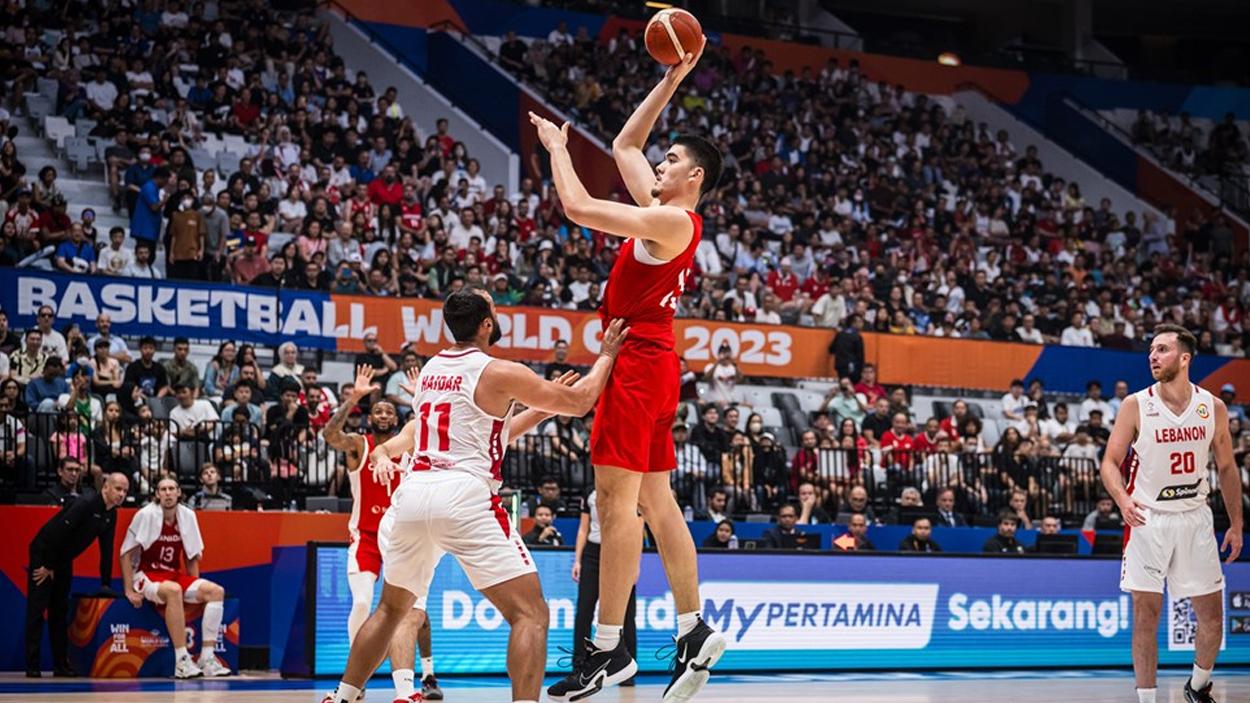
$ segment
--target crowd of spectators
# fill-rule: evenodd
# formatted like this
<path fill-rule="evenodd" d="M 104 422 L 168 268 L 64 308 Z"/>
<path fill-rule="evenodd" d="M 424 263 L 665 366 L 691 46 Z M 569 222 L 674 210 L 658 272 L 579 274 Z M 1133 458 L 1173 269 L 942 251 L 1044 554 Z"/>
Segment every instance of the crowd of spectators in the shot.
<path fill-rule="evenodd" d="M 1233 231 L 1223 213 L 1194 211 L 1161 219 L 1151 212 L 1116 212 L 1109 201 L 1085 202 L 1079 185 L 1049 173 L 1031 145 L 1020 149 L 1003 130 L 995 132 L 921 94 L 913 94 L 879 76 L 864 76 L 855 60 L 776 75 L 764 51 L 744 48 L 738 53 L 712 45 L 661 118 L 647 156 L 658 162 L 671 134 L 692 130 L 713 136 L 727 160 L 719 189 L 700 206 L 705 223 L 695 287 L 678 312 L 688 316 L 767 323 L 779 321 L 841 327 L 858 316 L 866 329 L 884 332 L 1137 349 L 1155 324 L 1171 321 L 1189 327 L 1200 337 L 1203 352 L 1243 356 L 1247 339 L 1243 316 L 1250 294 L 1246 255 L 1234 253 Z M 528 42 L 510 33 L 498 49 L 501 63 L 606 142 L 611 140 L 661 71 L 627 31 L 607 41 L 595 41 L 583 31 L 555 30 L 548 38 Z M 543 159 L 535 157 L 532 168 L 545 180 Z"/>
<path fill-rule="evenodd" d="M 51 246 L 51 267 L 79 274 L 185 278 L 368 295 L 440 297 L 465 284 L 486 286 L 497 303 L 594 310 L 619 243 L 566 220 L 542 153 L 533 153 L 516 193 L 489 182 L 443 120 L 427 136 L 402 112 L 395 88 L 378 89 L 334 55 L 325 26 L 306 13 L 278 13 L 239 2 L 170 4 L 92 6 L 71 14 L 11 5 L 1 15 L 14 82 L 6 100 L 12 111 L 38 78 L 58 81 L 55 114 L 92 123 L 91 138 L 102 141 L 113 208 L 128 215 L 131 227 L 98 232 L 90 209 L 73 219 L 52 166 L 30 178 L 17 152 L 12 112 L 0 110 L 0 265 L 13 265 Z M 775 76 L 763 51 L 710 48 L 656 128 L 648 157 L 659 162 L 673 132 L 698 131 L 712 135 L 726 157 L 726 174 L 701 208 L 705 224 L 694 281 L 678 314 L 719 320 L 809 324 L 841 329 L 837 344 L 853 344 L 860 330 L 1140 350 L 1157 322 L 1184 324 L 1199 336 L 1199 352 L 1245 356 L 1250 269 L 1221 213 L 1189 212 L 1182 223 L 1084 202 L 1079 187 L 1047 172 L 1035 152 L 927 98 L 863 73 L 854 61 Z M 841 380 L 806 426 L 771 427 L 731 397 L 740 377 L 730 353 L 702 370 L 712 394 L 672 429 L 680 456 L 676 488 L 693 512 L 714 519 L 789 509 L 800 525 L 862 514 L 867 525 L 925 505 L 950 523 L 989 518 L 1006 507 L 1026 526 L 1050 513 L 1068 516 L 1097 497 L 1096 458 L 1113 416 L 1092 395 L 1076 409 L 1051 402 L 1041 388 L 1013 389 L 1003 401 L 1005 427 L 992 447 L 981 439 L 983 419 L 958 402 L 946 416 L 910 409 L 907 389 L 885 390 L 862 362 L 862 345 L 834 350 Z M 318 436 L 340 396 L 285 343 L 270 362 L 249 346 L 226 342 L 202 369 L 187 363 L 186 340 L 175 341 L 172 358 L 158 362 L 156 340 L 140 340 L 136 353 L 99 318 L 94 336 L 55 327 L 51 309 L 20 336 L 0 314 L 0 463 L 19 486 L 34 486 L 34 464 L 25 437 L 35 434 L 66 476 L 123 468 L 143 493 L 170 467 L 201 487 L 204 505 L 222 505 L 222 485 L 263 485 L 282 506 L 317 465 L 331 494 L 347 494 L 343 469 Z M 627 31 L 606 42 L 559 27 L 544 41 L 504 40 L 499 60 L 608 141 L 659 71 Z M 528 485 L 554 470 L 575 494 L 587 486 L 590 418 L 555 418 L 515 441 L 509 459 Z M 422 362 L 413 350 L 394 358 L 367 338 L 363 360 L 378 369 L 384 396 L 406 409 L 405 373 Z M 228 136 L 245 141 L 237 167 L 195 162 L 205 146 Z M 1238 418 L 1239 464 L 1246 454 L 1245 417 Z M 353 414 L 347 429 L 360 430 L 364 413 Z M 553 371 L 568 367 L 558 347 Z M 694 391 L 697 368 L 682 378 Z"/>
<path fill-rule="evenodd" d="M 1240 177 L 1244 187 L 1246 176 L 1250 174 L 1250 147 L 1245 134 L 1234 113 L 1229 113 L 1207 133 L 1185 111 L 1175 116 L 1141 109 L 1131 127 L 1132 142 L 1150 150 L 1170 169 L 1193 176 L 1219 175 Z"/>

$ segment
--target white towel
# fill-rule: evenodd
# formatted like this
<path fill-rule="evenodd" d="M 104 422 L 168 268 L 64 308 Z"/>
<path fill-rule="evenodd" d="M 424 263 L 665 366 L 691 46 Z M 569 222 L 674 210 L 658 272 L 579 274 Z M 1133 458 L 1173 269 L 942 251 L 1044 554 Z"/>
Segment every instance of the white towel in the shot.
<path fill-rule="evenodd" d="M 146 549 L 157 540 L 161 533 L 163 520 L 163 510 L 158 503 L 150 503 L 137 511 L 128 529 L 120 552 L 124 554 L 136 547 Z M 186 506 L 179 503 L 177 510 L 177 522 L 187 561 L 200 557 L 203 551 L 203 542 L 195 512 Z"/>

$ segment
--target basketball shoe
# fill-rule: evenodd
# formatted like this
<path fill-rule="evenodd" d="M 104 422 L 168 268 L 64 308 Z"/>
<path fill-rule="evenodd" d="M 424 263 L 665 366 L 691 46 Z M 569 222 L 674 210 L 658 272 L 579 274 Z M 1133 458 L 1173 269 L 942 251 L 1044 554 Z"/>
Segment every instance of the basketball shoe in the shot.
<path fill-rule="evenodd" d="M 1186 703 L 1217 703 L 1211 694 L 1213 683 L 1209 681 L 1206 686 L 1198 690 L 1193 689 L 1191 685 L 1193 679 L 1188 679 L 1183 689 L 1184 697 Z"/>
<path fill-rule="evenodd" d="M 710 676 L 710 668 L 716 664 L 726 650 L 726 643 L 722 635 L 708 626 L 700 617 L 694 628 L 684 636 L 675 639 L 675 645 L 672 680 L 666 689 L 662 699 L 664 703 L 679 703 L 690 700 L 703 688 Z"/>
<path fill-rule="evenodd" d="M 202 670 L 204 677 L 222 677 L 232 675 L 231 671 L 227 666 L 223 665 L 215 655 L 210 652 L 203 653 L 198 662 L 198 667 Z"/>
<path fill-rule="evenodd" d="M 421 680 L 422 688 L 421 692 L 425 701 L 440 701 L 444 699 L 444 694 L 439 686 L 435 676 L 432 674 Z"/>
<path fill-rule="evenodd" d="M 589 638 L 585 643 L 586 652 L 585 657 L 580 663 L 574 665 L 574 669 L 567 677 L 548 688 L 547 693 L 550 698 L 557 701 L 578 701 L 589 697 L 608 687 L 619 684 L 635 676 L 638 669 L 637 664 L 629 653 L 623 640 L 612 650 L 599 650 Z"/>
<path fill-rule="evenodd" d="M 203 672 L 195 663 L 189 654 L 185 654 L 176 661 L 174 676 L 177 679 L 185 679 L 198 678 L 204 676 Z"/>

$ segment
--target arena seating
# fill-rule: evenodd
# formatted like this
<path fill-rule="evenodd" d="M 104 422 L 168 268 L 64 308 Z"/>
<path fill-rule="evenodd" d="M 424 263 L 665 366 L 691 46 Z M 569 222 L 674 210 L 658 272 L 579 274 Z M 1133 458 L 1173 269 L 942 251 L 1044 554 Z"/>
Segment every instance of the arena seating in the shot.
<path fill-rule="evenodd" d="M 505 173 L 481 173 L 454 133 L 421 133 L 387 90 L 334 55 L 323 23 L 309 12 L 281 12 L 226 2 L 212 20 L 103 4 L 69 27 L 33 35 L 0 113 L 0 208 L 4 211 L 0 264 L 126 276 L 172 277 L 368 295 L 437 298 L 466 283 L 489 283 L 496 302 L 584 311 L 598 306 L 591 284 L 605 280 L 616 242 L 570 224 L 541 178 L 504 193 Z M 1201 354 L 1245 355 L 1250 281 L 1225 249 L 1226 229 L 1215 217 L 1189 227 L 1083 200 L 1080 183 L 1063 182 L 1023 144 L 971 121 L 949 98 L 906 92 L 886 75 L 865 75 L 854 62 L 797 75 L 771 75 L 766 54 L 710 49 L 656 132 L 697 130 L 714 136 L 727 156 L 728 171 L 703 208 L 705 230 L 696 281 L 679 306 L 681 316 L 763 324 L 781 322 L 839 328 L 861 319 L 870 332 L 1142 349 L 1157 322 L 1183 323 L 1199 336 Z M 160 471 L 172 471 L 192 490 L 202 462 L 216 462 L 243 505 L 297 505 L 308 496 L 346 493 L 341 463 L 316 431 L 354 369 L 348 356 L 303 352 L 297 359 L 313 376 L 298 382 L 311 419 L 295 429 L 263 421 L 277 399 L 272 384 L 250 420 L 237 428 L 226 414 L 234 383 L 197 389 L 218 416 L 201 439 L 180 442 L 173 399 L 121 397 L 127 442 L 143 450 L 129 467 L 147 488 Z M 681 415 L 693 431 L 707 403 L 738 410 L 737 426 L 755 451 L 762 440 L 747 424 L 754 412 L 785 454 L 786 473 L 769 476 L 781 497 L 745 490 L 734 512 L 758 516 L 793 498 L 800 472 L 791 469 L 806 430 L 819 429 L 821 500 L 837 515 L 849 484 L 863 484 L 883 514 L 896 508 L 904 487 L 925 487 L 927 451 L 883 461 L 879 433 L 865 436 L 857 423 L 847 448 L 827 407 L 828 379 L 773 386 L 753 378 L 724 394 L 701 381 Z M 623 78 L 659 75 L 627 33 L 604 43 L 572 36 L 499 47 L 505 66 L 607 142 L 650 83 Z M 26 403 L 24 384 L 4 382 L 14 397 L 0 445 L 17 448 L 17 421 L 27 436 L 24 459 L 4 468 L 4 491 L 29 497 L 55 482 L 55 461 L 75 435 L 99 434 L 105 405 L 123 393 L 97 390 L 79 425 L 59 397 L 41 410 Z M 134 264 L 137 197 L 160 164 L 176 171 L 162 225 L 204 197 L 226 204 L 217 249 L 189 268 L 167 265 L 168 242 L 156 238 L 149 267 Z M 980 447 L 964 453 L 967 466 L 996 483 L 968 515 L 985 517 L 1009 503 L 1011 490 L 996 479 L 1008 424 L 996 399 L 1005 389 L 905 388 L 910 437 L 962 398 L 983 421 Z M 562 432 L 587 433 L 580 419 L 569 429 L 547 426 L 516 442 L 508 464 L 510 487 L 526 492 L 550 474 L 574 497 L 587 489 L 586 456 L 556 449 Z M 675 478 L 681 498 L 700 510 L 716 484 L 750 482 L 725 451 L 697 471 L 719 477 L 699 484 Z M 1033 516 L 1052 510 L 1080 519 L 1096 495 L 1064 501 L 1055 480 L 1028 495 Z M 1064 447 L 1052 446 L 1029 457 L 1039 468 L 1092 478 L 1098 471 L 1091 459 L 1061 461 Z M 96 266 L 114 228 L 121 229 L 124 267 Z M 254 350 L 258 377 L 276 382 L 291 368 L 275 373 L 277 350 Z M 204 381 L 219 345 L 196 343 L 188 358 Z M 82 442 L 82 457 L 97 467 L 111 466 L 105 442 Z M 41 19 L 37 7 L 6 16 L 13 28 Z M 62 245 L 76 244 L 79 229 L 91 255 L 59 256 Z M 276 478 L 277 461 L 303 466 L 299 479 Z M 242 447 L 259 449 L 255 462 L 232 458 Z M 85 345 L 90 335 L 66 329 L 67 343 Z M 656 161 L 667 143 L 661 135 L 647 155 Z M 378 178 L 389 165 L 397 170 L 394 184 Z M 4 352 L 20 354 L 20 341 L 10 339 Z M 1046 402 L 1080 400 L 1047 393 Z M 1239 436 L 1239 462 L 1249 442 Z"/>

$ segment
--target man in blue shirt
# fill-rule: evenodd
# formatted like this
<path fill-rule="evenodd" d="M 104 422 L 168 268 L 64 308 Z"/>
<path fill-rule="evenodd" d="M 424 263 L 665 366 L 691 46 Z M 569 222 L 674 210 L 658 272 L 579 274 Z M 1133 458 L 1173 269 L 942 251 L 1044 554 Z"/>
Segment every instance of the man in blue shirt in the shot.
<path fill-rule="evenodd" d="M 55 254 L 54 261 L 56 268 L 67 273 L 96 273 L 96 251 L 93 245 L 86 240 L 82 224 L 76 222 L 71 225 L 68 240 L 62 242 L 58 247 Z"/>
<path fill-rule="evenodd" d="M 63 375 L 64 370 L 61 358 L 55 355 L 48 357 L 40 377 L 32 378 L 25 390 L 25 399 L 28 407 L 34 411 L 47 413 L 56 411 L 56 402 L 60 395 L 69 393 L 69 386 Z"/>
<path fill-rule="evenodd" d="M 125 203 L 132 211 L 142 185 L 151 180 L 157 167 L 151 162 L 152 154 L 151 148 L 145 144 L 138 148 L 137 159 L 127 167 L 122 177 L 125 197 Z"/>
<path fill-rule="evenodd" d="M 170 179 L 171 171 L 163 166 L 156 169 L 152 178 L 140 188 L 139 195 L 131 215 L 131 236 L 136 239 L 150 243 L 154 246 L 161 235 L 162 213 L 166 198 L 164 190 Z"/>

